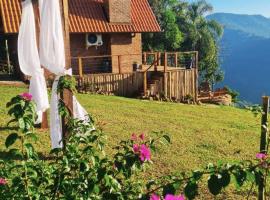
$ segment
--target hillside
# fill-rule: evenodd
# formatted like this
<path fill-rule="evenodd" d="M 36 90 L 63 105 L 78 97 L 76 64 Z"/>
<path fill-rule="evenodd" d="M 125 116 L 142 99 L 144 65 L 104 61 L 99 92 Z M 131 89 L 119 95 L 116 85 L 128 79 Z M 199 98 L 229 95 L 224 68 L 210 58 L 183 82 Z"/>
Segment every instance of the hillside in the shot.
<path fill-rule="evenodd" d="M 270 94 L 270 88 L 269 84 L 266 84 L 269 79 L 270 67 L 270 56 L 268 55 L 270 51 L 270 19 L 257 15 L 242 15 L 218 13 L 208 16 L 209 19 L 214 19 L 224 25 L 224 35 L 221 41 L 221 58 L 222 68 L 225 72 L 225 79 L 222 85 L 228 85 L 240 92 L 242 100 L 246 100 L 255 103 L 259 103 L 262 95 Z"/>
<path fill-rule="evenodd" d="M 158 166 L 163 166 L 164 171 L 172 171 L 178 169 L 187 169 L 200 167 L 209 162 L 215 162 L 220 159 L 224 160 L 247 159 L 253 158 L 257 150 L 259 142 L 260 129 L 259 118 L 254 117 L 250 112 L 230 107 L 208 106 L 195 106 L 171 103 L 167 103 L 146 101 L 117 97 L 93 95 L 78 95 L 79 99 L 85 107 L 95 118 L 100 123 L 104 124 L 104 129 L 108 136 L 109 146 L 111 147 L 122 139 L 129 138 L 132 133 L 139 133 L 143 132 L 151 134 L 151 131 L 167 131 L 172 137 L 173 144 L 163 149 L 159 156 L 154 159 L 158 161 Z M 0 86 L 1 99 L 0 104 L 0 151 L 5 151 L 3 144 L 7 135 L 12 129 L 5 127 L 8 121 L 7 112 L 5 105 L 10 98 L 26 90 L 26 88 L 16 88 L 5 86 Z M 39 132 L 41 139 L 37 144 L 37 148 L 46 155 L 50 150 L 50 146 L 49 137 L 47 132 Z"/>
<path fill-rule="evenodd" d="M 260 118 L 255 118 L 253 114 L 247 111 L 234 108 L 209 105 L 196 106 L 180 104 L 149 101 L 144 101 L 111 96 L 91 95 L 77 95 L 79 100 L 87 110 L 103 128 L 108 138 L 107 150 L 112 153 L 112 147 L 122 139 L 128 139 L 132 133 L 139 133 L 144 132 L 154 137 L 153 131 L 165 131 L 171 136 L 172 144 L 161 148 L 158 153 L 153 158 L 153 169 L 146 172 L 152 176 L 158 176 L 172 172 L 197 169 L 203 167 L 210 162 L 242 160 L 254 159 L 256 153 L 259 147 L 260 125 Z M 5 106 L 10 98 L 27 90 L 26 88 L 18 88 L 7 86 L 0 86 L 1 99 L 0 104 L 0 159 L 7 159 L 8 157 L 4 144 L 6 136 L 13 131 L 12 127 L 5 126 L 9 120 Z M 50 150 L 50 141 L 48 131 L 42 131 L 38 130 L 39 141 L 34 144 L 40 153 L 46 156 Z M 216 199 L 242 199 L 242 195 L 246 195 L 246 191 L 242 191 L 237 193 L 233 193 L 229 190 Z M 202 187 L 203 199 L 214 199 L 206 191 Z"/>
<path fill-rule="evenodd" d="M 207 16 L 208 19 L 214 19 L 216 20 L 225 26 L 225 29 L 228 29 L 240 31 L 249 35 L 251 35 L 266 38 L 270 38 L 270 19 L 265 17 L 261 15 L 246 15 L 226 13 L 217 13 Z"/>

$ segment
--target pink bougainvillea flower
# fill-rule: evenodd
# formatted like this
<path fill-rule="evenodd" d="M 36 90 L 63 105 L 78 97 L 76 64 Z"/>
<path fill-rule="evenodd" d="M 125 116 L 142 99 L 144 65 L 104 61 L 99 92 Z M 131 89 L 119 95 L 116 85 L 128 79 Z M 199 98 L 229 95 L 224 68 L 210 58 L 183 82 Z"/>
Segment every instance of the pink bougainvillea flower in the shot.
<path fill-rule="evenodd" d="M 150 198 L 150 200 L 160 200 L 160 197 L 158 195 L 154 194 L 152 194 Z"/>
<path fill-rule="evenodd" d="M 178 196 L 170 195 L 172 194 L 167 194 L 165 198 L 165 200 L 185 200 L 184 196 L 182 195 Z"/>
<path fill-rule="evenodd" d="M 143 133 L 142 134 L 141 133 L 139 137 L 141 140 L 145 140 L 145 134 Z"/>
<path fill-rule="evenodd" d="M 151 152 L 149 148 L 144 144 L 142 144 L 140 148 L 140 159 L 143 163 L 145 161 L 150 161 L 151 157 Z"/>
<path fill-rule="evenodd" d="M 0 185 L 6 185 L 7 183 L 6 179 L 2 178 L 0 178 Z"/>
<path fill-rule="evenodd" d="M 184 195 L 179 195 L 181 196 L 176 197 L 176 200 L 185 200 L 185 199 Z"/>
<path fill-rule="evenodd" d="M 22 93 L 20 96 L 24 99 L 28 101 L 31 101 L 32 99 L 32 95 L 29 93 Z"/>
<path fill-rule="evenodd" d="M 136 141 L 138 139 L 136 134 L 134 132 L 131 137 L 132 142 L 133 141 Z"/>
<path fill-rule="evenodd" d="M 137 153 L 140 151 L 140 146 L 138 144 L 134 144 L 133 146 L 133 150 L 136 154 Z"/>
<path fill-rule="evenodd" d="M 266 159 L 267 155 L 263 153 L 258 153 L 257 155 L 256 153 L 256 158 L 259 159 L 263 160 Z"/>

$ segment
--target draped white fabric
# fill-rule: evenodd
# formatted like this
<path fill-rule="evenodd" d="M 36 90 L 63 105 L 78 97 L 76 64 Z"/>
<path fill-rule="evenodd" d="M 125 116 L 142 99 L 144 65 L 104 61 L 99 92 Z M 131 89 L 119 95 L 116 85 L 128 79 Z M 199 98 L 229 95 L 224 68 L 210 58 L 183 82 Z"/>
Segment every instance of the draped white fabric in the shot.
<path fill-rule="evenodd" d="M 40 58 L 41 64 L 47 68 L 51 72 L 57 75 L 64 75 L 65 67 L 65 56 L 64 43 L 62 26 L 60 8 L 58 0 L 45 0 L 43 3 L 41 15 L 41 22 L 40 27 L 41 25 L 40 42 Z"/>
<path fill-rule="evenodd" d="M 44 72 L 41 66 L 39 58 L 36 37 L 36 31 L 34 13 L 32 4 L 31 0 L 27 0 L 22 3 L 22 16 L 18 39 L 18 56 L 20 68 L 22 72 L 26 75 L 31 76 L 29 92 L 32 94 L 34 100 L 37 105 L 37 109 L 38 119 L 36 123 L 41 123 L 42 119 L 42 113 L 48 109 L 49 105 L 45 78 L 44 77 Z"/>
<path fill-rule="evenodd" d="M 41 23 L 40 46 L 40 56 L 41 64 L 48 69 L 48 70 L 56 75 L 56 78 L 53 84 L 51 101 L 50 124 L 50 128 L 52 148 L 63 148 L 62 139 L 62 131 L 61 118 L 58 111 L 58 107 L 59 97 L 57 93 L 57 87 L 60 76 L 67 74 L 72 75 L 72 71 L 65 71 L 65 54 L 63 33 L 62 26 L 60 8 L 58 0 L 44 0 L 41 13 Z M 74 107 L 73 114 L 75 118 L 79 118 L 80 120 L 89 121 L 87 113 L 79 103 L 75 97 L 73 97 L 73 101 Z"/>
<path fill-rule="evenodd" d="M 42 10 L 43 4 L 43 0 L 39 0 L 38 2 L 39 6 L 40 16 L 41 17 Z"/>

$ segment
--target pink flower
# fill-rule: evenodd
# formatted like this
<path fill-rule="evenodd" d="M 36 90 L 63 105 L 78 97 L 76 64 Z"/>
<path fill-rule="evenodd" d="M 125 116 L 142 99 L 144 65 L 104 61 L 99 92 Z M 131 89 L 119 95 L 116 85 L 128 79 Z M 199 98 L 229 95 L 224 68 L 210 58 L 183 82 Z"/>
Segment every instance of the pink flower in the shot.
<path fill-rule="evenodd" d="M 154 194 L 152 194 L 150 198 L 150 200 L 160 200 L 160 197 L 158 195 Z"/>
<path fill-rule="evenodd" d="M 133 150 L 136 154 L 137 153 L 140 151 L 140 146 L 138 144 L 134 144 L 133 146 Z"/>
<path fill-rule="evenodd" d="M 141 140 L 145 140 L 145 136 L 143 132 L 139 137 Z"/>
<path fill-rule="evenodd" d="M 149 161 L 151 158 L 151 154 L 150 150 L 146 145 L 142 144 L 140 150 L 140 159 L 142 162 L 147 161 Z"/>
<path fill-rule="evenodd" d="M 28 101 L 31 101 L 32 99 L 32 95 L 29 93 L 22 93 L 20 96 L 24 99 Z"/>
<path fill-rule="evenodd" d="M 185 200 L 184 196 L 182 195 L 178 196 L 170 195 L 172 194 L 167 194 L 165 198 L 165 200 Z"/>
<path fill-rule="evenodd" d="M 136 141 L 138 139 L 136 134 L 134 132 L 131 137 L 132 142 L 133 141 Z"/>
<path fill-rule="evenodd" d="M 0 185 L 6 185 L 7 183 L 7 182 L 4 178 L 0 178 Z"/>
<path fill-rule="evenodd" d="M 256 153 L 256 158 L 259 159 L 263 160 L 266 159 L 267 155 L 263 153 L 258 153 L 257 155 Z"/>

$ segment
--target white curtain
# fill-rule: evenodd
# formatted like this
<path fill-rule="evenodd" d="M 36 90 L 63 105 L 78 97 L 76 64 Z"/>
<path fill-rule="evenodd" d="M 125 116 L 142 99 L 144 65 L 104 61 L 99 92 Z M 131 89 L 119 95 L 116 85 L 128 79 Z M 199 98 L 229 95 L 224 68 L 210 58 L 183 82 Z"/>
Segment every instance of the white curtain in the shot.
<path fill-rule="evenodd" d="M 45 0 L 43 3 L 41 14 L 40 54 L 41 64 L 48 69 L 48 70 L 56 75 L 56 77 L 53 84 L 51 102 L 50 123 L 50 127 L 52 148 L 63 148 L 62 139 L 62 131 L 61 118 L 59 114 L 58 109 L 59 96 L 57 93 L 57 88 L 58 82 L 60 77 L 67 74 L 72 75 L 71 70 L 65 70 L 65 55 L 64 42 L 60 9 L 59 2 L 58 0 Z M 75 97 L 73 97 L 73 111 L 74 117 L 83 120 L 87 121 L 88 117 L 87 113 L 79 103 Z"/>
<path fill-rule="evenodd" d="M 41 123 L 42 119 L 42 113 L 48 109 L 49 105 L 47 92 L 46 83 L 44 76 L 44 72 L 42 68 L 40 63 L 37 45 L 36 36 L 36 31 L 34 13 L 32 4 L 31 0 L 27 0 L 22 3 L 22 15 L 18 38 L 18 56 L 20 68 L 22 72 L 26 75 L 31 76 L 29 92 L 33 95 L 33 99 L 37 105 L 37 109 L 38 119 L 36 123 Z"/>
<path fill-rule="evenodd" d="M 31 76 L 30 85 L 30 92 L 33 96 L 33 98 L 37 105 L 37 109 L 39 117 L 38 122 L 41 122 L 42 118 L 42 112 L 49 108 L 48 97 L 45 78 L 44 77 L 44 73 L 41 65 L 47 68 L 48 70 L 56 75 L 52 90 L 50 119 L 50 127 L 52 148 L 62 148 L 62 130 L 61 119 L 58 110 L 59 97 L 57 94 L 57 86 L 60 77 L 67 74 L 72 75 L 72 70 L 65 70 L 65 56 L 64 41 L 62 27 L 60 8 L 58 0 L 39 0 L 40 16 L 41 20 L 40 31 L 40 55 L 38 52 L 36 37 L 35 17 L 31 0 L 27 0 L 22 3 L 22 19 L 19 32 L 18 43 L 18 54 L 21 71 L 26 75 Z M 74 117 L 85 121 L 89 121 L 88 115 L 86 111 L 79 103 L 73 95 L 73 111 Z"/>

